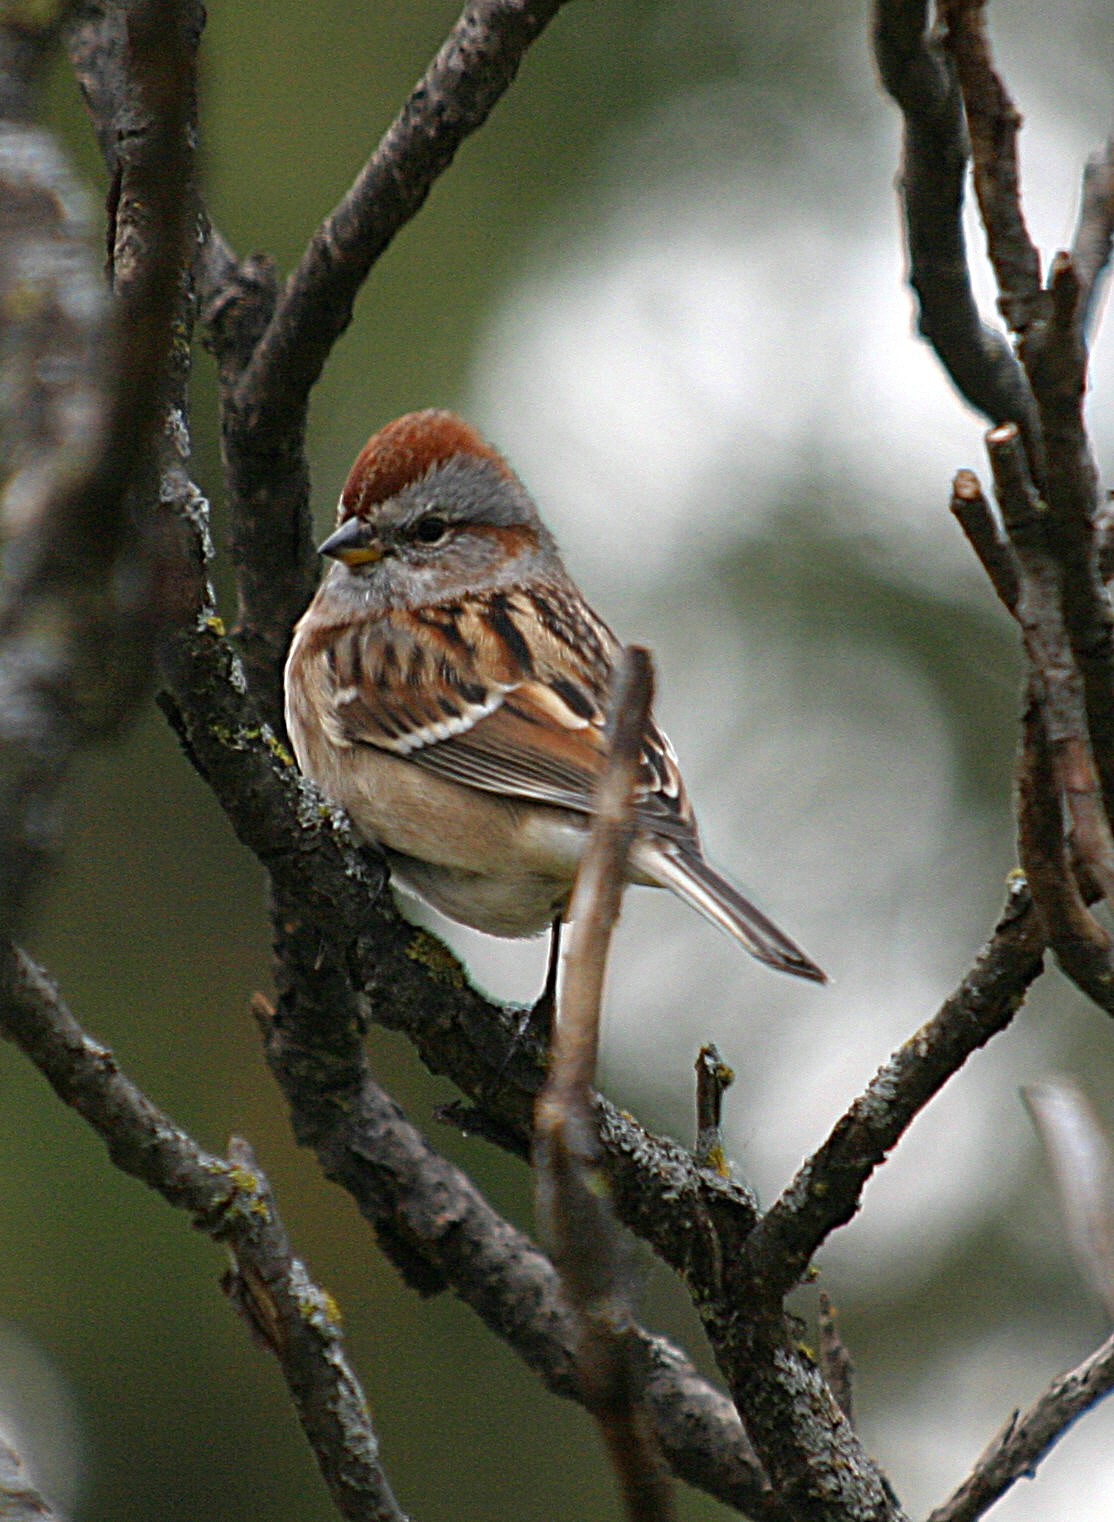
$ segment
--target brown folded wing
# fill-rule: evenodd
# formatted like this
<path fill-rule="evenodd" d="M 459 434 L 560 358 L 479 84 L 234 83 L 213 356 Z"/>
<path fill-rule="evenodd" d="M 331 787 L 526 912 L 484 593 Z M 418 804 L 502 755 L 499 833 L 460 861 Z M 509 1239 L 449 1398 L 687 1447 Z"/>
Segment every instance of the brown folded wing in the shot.
<path fill-rule="evenodd" d="M 388 619 L 342 633 L 325 651 L 331 712 L 329 726 L 343 743 L 373 745 L 400 755 L 445 778 L 487 791 L 588 813 L 605 758 L 608 685 L 618 645 L 608 629 L 579 604 L 569 604 L 557 589 L 527 603 L 525 592 L 498 592 L 466 605 L 451 604 L 414 614 L 393 610 Z M 697 841 L 692 813 L 668 739 L 651 723 L 645 738 L 637 807 L 644 827 L 692 845 Z"/>

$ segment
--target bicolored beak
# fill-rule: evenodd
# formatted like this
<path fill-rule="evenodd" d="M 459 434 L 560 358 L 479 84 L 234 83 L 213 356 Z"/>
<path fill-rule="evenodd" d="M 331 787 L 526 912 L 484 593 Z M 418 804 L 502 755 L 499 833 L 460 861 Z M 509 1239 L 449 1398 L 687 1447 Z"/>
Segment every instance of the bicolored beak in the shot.
<path fill-rule="evenodd" d="M 354 515 L 343 522 L 318 548 L 318 553 L 340 561 L 350 568 L 375 563 L 382 559 L 385 553 L 385 547 L 368 524 Z"/>

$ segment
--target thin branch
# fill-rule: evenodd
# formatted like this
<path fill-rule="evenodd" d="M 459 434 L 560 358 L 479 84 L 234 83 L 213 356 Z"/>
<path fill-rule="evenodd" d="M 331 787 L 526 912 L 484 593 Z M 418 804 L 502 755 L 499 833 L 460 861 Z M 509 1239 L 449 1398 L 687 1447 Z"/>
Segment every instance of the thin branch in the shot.
<path fill-rule="evenodd" d="M 837 1314 L 826 1292 L 819 1293 L 819 1349 L 821 1368 L 824 1379 L 844 1416 L 853 1426 L 853 1388 L 854 1366 L 840 1335 Z"/>
<path fill-rule="evenodd" d="M 695 1066 L 696 1078 L 696 1133 L 695 1156 L 700 1166 L 713 1169 L 722 1177 L 729 1177 L 729 1170 L 722 1139 L 721 1122 L 723 1097 L 735 1078 L 733 1070 L 723 1061 L 714 1042 L 701 1047 Z"/>
<path fill-rule="evenodd" d="M 564 976 L 552 1042 L 549 1076 L 536 1106 L 534 1154 L 538 1211 L 578 1327 L 580 1373 L 585 1403 L 595 1415 L 617 1475 L 631 1522 L 670 1522 L 677 1514 L 642 1395 L 637 1343 L 632 1334 L 629 1269 L 600 1167 L 602 1152 L 592 1101 L 605 970 L 613 931 L 618 918 L 635 828 L 634 795 L 653 692 L 652 666 L 647 651 L 633 646 L 624 651 L 616 673 L 611 706 L 608 756 L 595 798 L 594 817 L 569 904 Z"/>
<path fill-rule="evenodd" d="M 1090 742 L 1100 775 L 1107 817 L 1114 819 L 1114 617 L 1097 569 L 1096 524 L 1100 508 L 1098 475 L 1086 430 L 1083 411 L 1088 357 L 1082 333 L 1079 280 L 1069 257 L 1059 253 L 1053 262 L 1050 281 L 1051 311 L 1048 322 L 1037 326 L 1023 338 L 1021 350 L 1041 415 L 1047 453 L 1045 495 L 1050 511 L 1046 535 L 1060 567 L 1062 613 L 1082 681 Z"/>
<path fill-rule="evenodd" d="M 962 94 L 971 147 L 976 195 L 986 233 L 988 254 L 996 275 L 999 291 L 999 307 L 1012 331 L 1022 333 L 1044 314 L 1047 302 L 1042 288 L 1039 254 L 1028 233 L 1021 206 L 1017 138 L 1022 120 L 993 65 L 984 20 L 986 0 L 943 0 L 941 10 L 947 24 L 947 45 L 954 59 Z"/>
<path fill-rule="evenodd" d="M 1080 682 L 1060 608 L 1060 575 L 1047 541 L 1047 510 L 1032 488 L 1016 428 L 1007 424 L 988 433 L 987 442 L 1009 541 L 1003 541 L 991 510 L 972 472 L 959 472 L 954 482 L 952 506 L 1004 603 L 1022 626 L 1031 671 L 1018 768 L 1018 835 L 1020 860 L 1046 931 L 1063 969 L 1100 1006 L 1110 1008 L 1114 973 L 1114 953 L 1109 936 L 1091 914 L 1075 878 L 1081 873 L 1091 898 L 1108 895 L 1114 885 L 1114 851 L 1090 747 Z M 1064 835 L 1063 809 L 1066 804 L 1072 823 L 1072 851 Z"/>
<path fill-rule="evenodd" d="M 956 1492 L 930 1515 L 926 1522 L 972 1522 L 986 1512 L 1019 1479 L 1030 1477 L 1041 1460 L 1078 1418 L 1114 1389 L 1114 1335 L 1071 1372 L 1058 1377 L 1023 1416 L 1015 1412 Z"/>
<path fill-rule="evenodd" d="M 550 1056 L 550 1074 L 535 1112 L 535 1130 L 546 1137 L 550 1120 L 562 1127 L 574 1109 L 591 1125 L 590 1095 L 595 1076 L 604 977 L 613 931 L 618 920 L 635 826 L 633 802 L 644 736 L 653 694 L 652 664 L 648 651 L 631 645 L 617 664 L 609 723 L 608 758 L 597 789 L 591 828 L 565 919 L 572 925 L 565 933 L 565 972 Z"/>
<path fill-rule="evenodd" d="M 1016 616 L 1019 593 L 1019 572 L 1015 555 L 1008 540 L 1004 535 L 974 473 L 961 469 L 954 478 L 951 509 L 1007 611 Z"/>
<path fill-rule="evenodd" d="M 1042 924 L 1062 970 L 1086 994 L 1110 1013 L 1114 986 L 1114 951 L 1109 935 L 1090 912 L 1076 882 L 1076 869 L 1065 837 L 1061 784 L 1047 737 L 1043 702 L 1033 694 L 1032 684 L 1022 719 L 1022 736 L 1017 774 L 1018 845 L 1019 857 Z M 1077 798 L 1077 804 L 1085 805 L 1086 794 Z"/>
<path fill-rule="evenodd" d="M 357 293 L 375 261 L 397 233 L 419 210 L 437 177 L 447 168 L 464 139 L 479 128 L 514 79 L 524 54 L 558 10 L 563 0 L 475 0 L 465 10 L 348 193 L 317 231 L 285 289 L 272 320 L 237 388 L 236 411 L 250 421 L 259 443 L 274 443 L 303 417 L 308 396 L 335 341 L 348 325 Z"/>
<path fill-rule="evenodd" d="M 910 283 L 919 300 L 919 328 L 963 397 L 993 423 L 1015 420 L 1021 428 L 1032 461 L 1041 461 L 1040 425 L 1027 379 L 1002 332 L 982 322 L 970 282 L 962 215 L 968 148 L 962 105 L 950 57 L 928 28 L 926 0 L 875 0 L 873 37 L 876 60 L 884 85 L 904 114 L 904 145 L 899 190 L 903 203 Z"/>
<path fill-rule="evenodd" d="M 1031 671 L 1019 774 L 1019 850 L 1042 921 L 1063 970 L 1102 1007 L 1114 1011 L 1114 950 L 1108 935 L 1089 912 L 1075 884 L 1073 865 L 1063 839 L 1062 808 L 1066 808 L 1072 824 L 1073 846 L 1083 872 L 1103 895 L 1114 900 L 1114 848 L 1092 753 L 1081 682 L 1061 610 L 1059 564 L 1049 549 L 1048 512 L 1031 485 L 1016 428 L 1008 424 L 988 432 L 987 442 L 1002 519 L 1015 551 L 1022 581 L 1016 610 Z"/>
<path fill-rule="evenodd" d="M 81 1029 L 42 970 L 10 943 L 0 944 L 0 1032 L 34 1061 L 58 1095 L 97 1131 L 117 1167 L 156 1190 L 173 1206 L 187 1210 L 211 1238 L 228 1244 L 236 1261 L 238 1305 L 250 1309 L 252 1322 L 277 1357 L 314 1455 L 341 1515 L 355 1522 L 405 1522 L 379 1464 L 378 1447 L 362 1391 L 344 1356 L 335 1305 L 311 1280 L 292 1250 L 269 1189 L 244 1142 L 233 1142 L 227 1162 L 204 1151 L 147 1098 L 120 1070 L 112 1054 Z"/>
<path fill-rule="evenodd" d="M 934 1017 L 897 1050 L 840 1120 L 820 1149 L 807 1160 L 784 1193 L 767 1212 L 747 1243 L 758 1277 L 770 1293 L 784 1293 L 794 1285 L 825 1238 L 856 1213 L 865 1183 L 922 1109 L 974 1052 L 1009 1024 L 1020 1007 L 1027 990 L 1040 971 L 1046 941 L 1025 884 L 1014 881 L 999 923 L 970 971 Z"/>

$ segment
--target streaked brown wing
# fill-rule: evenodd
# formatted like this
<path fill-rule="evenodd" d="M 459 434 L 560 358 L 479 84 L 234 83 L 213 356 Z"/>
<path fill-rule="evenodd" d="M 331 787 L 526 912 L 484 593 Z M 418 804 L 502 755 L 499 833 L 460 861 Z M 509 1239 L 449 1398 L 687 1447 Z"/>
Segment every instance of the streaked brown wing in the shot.
<path fill-rule="evenodd" d="M 605 761 L 608 686 L 617 642 L 606 627 L 556 589 L 527 605 L 523 592 L 489 594 L 484 598 L 411 613 L 395 612 L 378 624 L 345 631 L 325 653 L 330 682 L 331 728 L 342 743 L 372 745 L 399 754 L 442 777 L 491 792 L 590 813 L 594 788 Z M 638 809 L 646 827 L 686 841 L 695 841 L 695 826 L 669 741 L 652 725 L 646 736 Z"/>

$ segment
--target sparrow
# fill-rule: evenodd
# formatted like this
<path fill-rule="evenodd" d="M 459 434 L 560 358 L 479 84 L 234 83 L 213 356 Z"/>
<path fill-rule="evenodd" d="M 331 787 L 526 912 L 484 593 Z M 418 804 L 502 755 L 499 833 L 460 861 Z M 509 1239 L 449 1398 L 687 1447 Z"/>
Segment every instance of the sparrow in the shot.
<path fill-rule="evenodd" d="M 596 784 L 604 765 L 610 677 L 622 647 L 571 580 L 531 498 L 506 461 L 450 411 L 427 410 L 400 417 L 373 435 L 356 458 L 340 495 L 336 528 L 318 549 L 331 565 L 294 634 L 285 669 L 285 721 L 300 769 L 344 809 L 362 838 L 383 849 L 395 880 L 452 919 L 498 937 L 530 936 L 556 924 L 565 908 L 587 838 Z M 644 735 L 628 881 L 667 888 L 773 968 L 821 983 L 826 977 L 809 957 L 707 862 L 673 748 L 652 720 Z"/>

